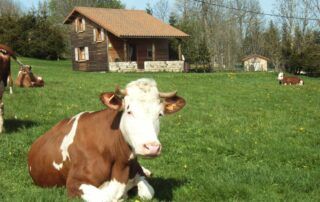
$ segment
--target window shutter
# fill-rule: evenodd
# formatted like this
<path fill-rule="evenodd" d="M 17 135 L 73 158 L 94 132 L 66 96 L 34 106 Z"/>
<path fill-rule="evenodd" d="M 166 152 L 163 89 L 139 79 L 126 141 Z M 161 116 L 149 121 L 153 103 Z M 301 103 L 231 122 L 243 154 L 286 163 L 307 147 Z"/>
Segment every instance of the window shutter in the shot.
<path fill-rule="evenodd" d="M 85 47 L 85 60 L 89 60 L 89 52 L 88 47 Z"/>
<path fill-rule="evenodd" d="M 75 20 L 75 31 L 78 32 L 79 19 L 77 17 Z"/>
<path fill-rule="evenodd" d="M 77 48 L 75 48 L 75 61 L 78 61 L 79 60 L 78 56 L 79 58 L 79 49 Z"/>
<path fill-rule="evenodd" d="M 85 26 L 86 28 L 85 24 L 85 20 L 86 19 L 82 18 L 82 23 L 83 27 L 82 31 L 85 31 Z"/>
<path fill-rule="evenodd" d="M 101 29 L 101 35 L 100 33 L 101 37 L 101 41 L 104 41 L 105 40 L 104 29 Z"/>
<path fill-rule="evenodd" d="M 96 37 L 97 29 L 95 27 L 93 30 L 93 41 L 96 42 L 97 40 L 97 35 Z"/>

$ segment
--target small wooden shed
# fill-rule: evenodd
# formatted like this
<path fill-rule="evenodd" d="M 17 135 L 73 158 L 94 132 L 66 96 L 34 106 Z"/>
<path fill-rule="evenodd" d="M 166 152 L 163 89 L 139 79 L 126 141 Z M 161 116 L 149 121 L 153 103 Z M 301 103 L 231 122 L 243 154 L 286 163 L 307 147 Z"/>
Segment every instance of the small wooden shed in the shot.
<path fill-rule="evenodd" d="M 156 63 L 145 63 L 149 61 L 153 62 L 160 61 L 169 61 L 169 38 L 175 38 L 182 39 L 189 36 L 185 33 L 161 21 L 141 10 L 109 9 L 103 8 L 81 7 L 75 7 L 71 13 L 67 17 L 63 23 L 70 24 L 72 28 L 71 33 L 72 60 L 74 70 L 93 71 L 142 70 L 154 68 Z M 182 61 L 182 57 L 181 44 L 178 48 L 179 55 L 176 61 Z M 163 63 L 167 66 L 161 66 L 165 68 L 168 66 L 181 63 Z"/>
<path fill-rule="evenodd" d="M 244 63 L 244 70 L 247 71 L 267 71 L 268 69 L 268 61 L 270 61 L 270 59 L 261 55 L 255 54 L 251 54 L 253 55 L 249 55 L 243 58 L 242 60 Z"/>

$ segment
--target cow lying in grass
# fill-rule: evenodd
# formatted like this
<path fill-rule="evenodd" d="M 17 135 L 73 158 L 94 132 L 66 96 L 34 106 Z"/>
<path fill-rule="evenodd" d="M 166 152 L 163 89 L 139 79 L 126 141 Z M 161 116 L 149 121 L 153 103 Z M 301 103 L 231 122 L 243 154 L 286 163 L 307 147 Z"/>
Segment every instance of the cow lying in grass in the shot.
<path fill-rule="evenodd" d="M 176 92 L 166 93 L 159 92 L 155 81 L 150 79 L 139 79 L 128 84 L 125 90 L 118 89 L 114 92 L 101 93 L 101 102 L 109 107 L 105 110 L 94 112 L 83 112 L 70 119 L 63 120 L 46 133 L 37 139 L 32 145 L 28 156 L 29 172 L 35 184 L 43 187 L 66 186 L 69 197 L 80 196 L 87 201 L 114 201 L 124 197 L 127 191 L 134 186 L 138 186 L 138 195 L 145 199 L 151 199 L 155 193 L 145 178 L 145 173 L 137 160 L 137 156 L 152 157 L 158 156 L 161 151 L 161 145 L 158 139 L 160 118 L 163 115 L 175 113 L 184 107 L 185 103 L 184 99 L 176 95 Z"/>
<path fill-rule="evenodd" d="M 32 66 L 26 65 L 21 67 L 18 73 L 17 80 L 16 78 L 15 84 L 20 87 L 42 87 L 44 86 L 44 82 L 42 78 L 42 77 L 37 76 L 33 74 L 31 67 Z"/>
<path fill-rule="evenodd" d="M 304 85 L 304 81 L 301 79 L 297 77 L 288 77 L 284 76 L 284 73 L 282 72 L 281 71 L 278 75 L 278 80 L 280 85 Z"/>

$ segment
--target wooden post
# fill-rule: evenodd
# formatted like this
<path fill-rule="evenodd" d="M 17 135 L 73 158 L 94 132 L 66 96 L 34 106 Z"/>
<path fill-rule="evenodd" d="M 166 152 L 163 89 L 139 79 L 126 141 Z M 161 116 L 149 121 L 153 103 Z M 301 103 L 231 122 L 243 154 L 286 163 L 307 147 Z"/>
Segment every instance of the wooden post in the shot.
<path fill-rule="evenodd" d="M 127 49 L 127 40 L 124 40 L 124 61 L 127 61 L 127 54 L 128 56 L 127 52 L 128 54 Z"/>
<path fill-rule="evenodd" d="M 152 60 L 155 61 L 156 59 L 156 53 L 155 48 L 155 44 L 156 43 L 152 42 Z"/>
<path fill-rule="evenodd" d="M 178 58 L 181 62 L 182 59 L 182 55 L 181 44 L 181 39 L 178 39 Z"/>

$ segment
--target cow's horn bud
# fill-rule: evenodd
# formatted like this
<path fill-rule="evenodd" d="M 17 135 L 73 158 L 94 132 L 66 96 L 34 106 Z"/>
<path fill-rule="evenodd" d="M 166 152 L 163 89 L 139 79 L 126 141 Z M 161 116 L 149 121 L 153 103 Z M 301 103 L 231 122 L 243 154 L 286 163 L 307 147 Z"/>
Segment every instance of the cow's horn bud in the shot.
<path fill-rule="evenodd" d="M 177 93 L 177 91 L 174 91 L 170 92 L 159 92 L 159 97 L 162 98 L 169 98 L 174 97 Z"/>
<path fill-rule="evenodd" d="M 115 93 L 122 96 L 126 96 L 127 94 L 126 90 L 122 89 L 121 90 L 119 86 L 116 86 Z"/>

